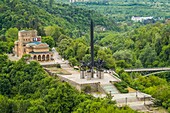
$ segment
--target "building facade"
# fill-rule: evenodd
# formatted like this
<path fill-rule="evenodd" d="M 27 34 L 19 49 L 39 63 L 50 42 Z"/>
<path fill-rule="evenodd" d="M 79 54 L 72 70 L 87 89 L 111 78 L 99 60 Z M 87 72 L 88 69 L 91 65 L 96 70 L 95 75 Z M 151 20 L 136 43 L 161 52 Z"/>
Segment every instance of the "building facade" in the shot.
<path fill-rule="evenodd" d="M 142 21 L 153 19 L 153 17 L 138 17 L 132 16 L 131 20 L 135 22 L 144 22 Z"/>
<path fill-rule="evenodd" d="M 23 30 L 18 32 L 18 39 L 19 40 L 15 41 L 15 46 L 13 50 L 14 55 L 20 58 L 25 54 L 30 54 L 32 60 L 43 61 L 48 61 L 53 60 L 53 53 L 49 51 L 49 45 L 45 43 L 42 43 L 41 40 L 41 36 L 37 36 L 37 31 L 35 30 L 31 30 L 27 31 Z"/>

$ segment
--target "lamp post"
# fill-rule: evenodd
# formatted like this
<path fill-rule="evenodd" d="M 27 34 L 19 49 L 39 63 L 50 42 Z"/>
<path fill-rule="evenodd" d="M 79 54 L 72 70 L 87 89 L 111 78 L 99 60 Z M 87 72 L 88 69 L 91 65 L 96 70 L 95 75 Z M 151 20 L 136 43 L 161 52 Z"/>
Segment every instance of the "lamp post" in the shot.
<path fill-rule="evenodd" d="M 145 94 L 144 96 L 144 106 L 145 104 Z"/>
<path fill-rule="evenodd" d="M 111 93 L 111 91 L 108 92 L 110 92 L 110 96 L 112 96 Z"/>
<path fill-rule="evenodd" d="M 138 97 L 138 91 L 136 86 L 136 97 Z"/>
<path fill-rule="evenodd" d="M 127 106 L 127 96 L 125 99 L 126 104 Z"/>

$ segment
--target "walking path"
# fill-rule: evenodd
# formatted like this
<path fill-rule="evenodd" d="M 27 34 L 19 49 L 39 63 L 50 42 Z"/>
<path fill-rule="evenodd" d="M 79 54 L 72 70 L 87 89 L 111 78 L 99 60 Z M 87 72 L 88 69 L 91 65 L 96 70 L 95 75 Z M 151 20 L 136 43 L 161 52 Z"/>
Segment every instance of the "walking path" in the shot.
<path fill-rule="evenodd" d="M 112 95 L 115 94 L 120 94 L 120 93 L 114 85 L 110 83 L 106 84 L 101 84 L 101 86 L 105 91 L 107 93 Z"/>

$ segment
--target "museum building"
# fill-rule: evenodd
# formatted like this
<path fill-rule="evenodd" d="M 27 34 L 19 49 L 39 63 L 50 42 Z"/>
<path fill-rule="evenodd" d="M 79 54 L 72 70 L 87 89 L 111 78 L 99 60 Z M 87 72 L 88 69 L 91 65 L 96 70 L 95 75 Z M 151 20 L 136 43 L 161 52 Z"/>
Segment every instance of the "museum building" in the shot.
<path fill-rule="evenodd" d="M 37 32 L 36 30 L 32 30 L 26 31 L 27 30 L 23 30 L 18 32 L 18 41 L 15 41 L 15 45 L 13 51 L 14 55 L 20 58 L 25 54 L 30 54 L 31 58 L 31 60 L 44 61 L 48 61 L 53 60 L 53 54 L 50 50 L 49 52 L 49 45 L 45 43 L 42 43 L 41 40 L 41 36 L 37 36 Z"/>

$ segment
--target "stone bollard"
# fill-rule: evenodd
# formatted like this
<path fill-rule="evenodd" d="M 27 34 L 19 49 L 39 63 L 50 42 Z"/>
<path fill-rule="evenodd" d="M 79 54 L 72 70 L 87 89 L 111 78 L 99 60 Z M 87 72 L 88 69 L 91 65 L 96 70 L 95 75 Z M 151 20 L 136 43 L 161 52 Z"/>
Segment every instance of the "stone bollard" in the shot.
<path fill-rule="evenodd" d="M 91 71 L 87 71 L 86 73 L 87 77 L 87 80 L 91 80 Z"/>
<path fill-rule="evenodd" d="M 85 77 L 86 71 L 82 70 L 80 72 L 80 79 L 84 79 Z"/>
<path fill-rule="evenodd" d="M 99 79 L 103 79 L 104 77 L 104 71 L 103 70 L 99 70 L 98 73 L 98 77 Z"/>
<path fill-rule="evenodd" d="M 97 69 L 96 74 L 96 78 L 99 78 L 99 71 Z"/>

